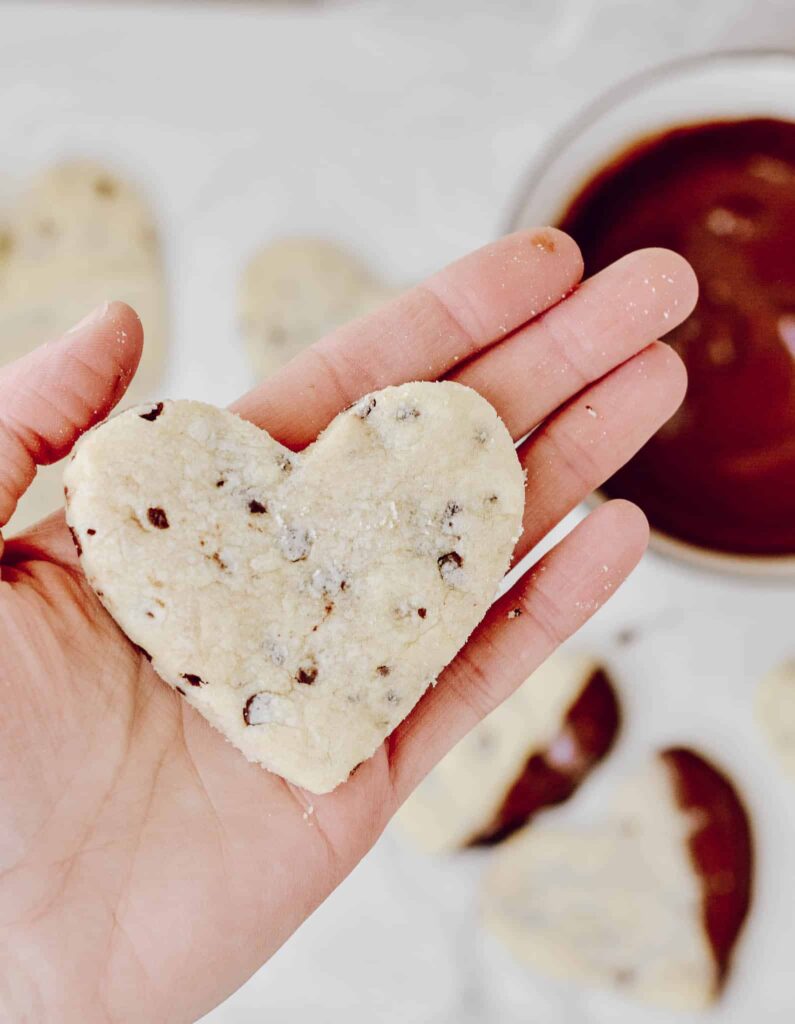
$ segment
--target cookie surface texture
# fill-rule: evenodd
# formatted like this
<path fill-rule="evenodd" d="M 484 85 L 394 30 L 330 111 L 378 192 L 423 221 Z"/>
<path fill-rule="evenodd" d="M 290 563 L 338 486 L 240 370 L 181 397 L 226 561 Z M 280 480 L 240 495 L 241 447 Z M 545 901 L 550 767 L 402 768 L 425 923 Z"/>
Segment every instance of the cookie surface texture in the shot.
<path fill-rule="evenodd" d="M 166 402 L 127 411 L 84 435 L 66 472 L 67 514 L 88 580 L 127 635 L 151 655 L 155 669 L 252 761 L 315 793 L 329 792 L 375 751 L 460 648 L 493 599 L 521 528 L 525 481 L 510 436 L 492 407 L 472 390 L 448 382 L 408 384 L 368 395 L 337 417 L 312 447 L 296 455 L 232 413 L 195 402 Z"/>

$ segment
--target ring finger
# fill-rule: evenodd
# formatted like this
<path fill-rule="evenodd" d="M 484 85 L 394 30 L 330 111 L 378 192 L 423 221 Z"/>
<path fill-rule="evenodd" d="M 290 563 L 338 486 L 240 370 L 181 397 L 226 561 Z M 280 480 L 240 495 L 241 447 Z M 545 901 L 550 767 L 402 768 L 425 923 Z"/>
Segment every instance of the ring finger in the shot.
<path fill-rule="evenodd" d="M 518 454 L 527 476 L 527 491 L 522 534 L 514 552 L 514 560 L 518 561 L 566 514 L 574 508 L 631 458 L 675 411 L 684 396 L 687 374 L 681 359 L 667 344 L 655 342 L 601 380 L 587 388 L 546 421 L 519 447 Z"/>

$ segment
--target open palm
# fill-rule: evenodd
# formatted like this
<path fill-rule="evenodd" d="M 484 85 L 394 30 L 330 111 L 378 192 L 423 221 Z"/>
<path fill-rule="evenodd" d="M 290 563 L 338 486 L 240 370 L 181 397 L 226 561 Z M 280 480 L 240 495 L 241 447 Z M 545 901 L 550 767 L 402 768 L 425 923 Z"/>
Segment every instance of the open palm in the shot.
<path fill-rule="evenodd" d="M 354 867 L 419 780 L 476 721 L 502 700 L 619 585 L 643 552 L 648 531 L 642 513 L 623 501 L 600 507 L 496 603 L 472 638 L 405 722 L 351 779 L 330 795 L 315 798 L 248 762 L 156 676 L 145 658 L 119 631 L 84 581 L 61 513 L 0 547 L 0 683 L 3 705 L 0 727 L 0 1017 L 7 1021 L 194 1021 L 242 983 Z M 529 480 L 520 557 L 589 492 L 628 459 L 675 409 L 684 391 L 684 371 L 677 356 L 654 338 L 684 319 L 696 300 L 695 277 L 681 258 L 660 249 L 635 253 L 580 286 L 581 259 L 572 240 L 551 229 L 515 234 L 463 259 L 371 315 L 324 339 L 238 403 L 236 410 L 294 449 L 309 444 L 336 413 L 370 390 L 410 380 L 449 377 L 473 387 L 491 401 L 516 439 L 533 432 L 518 450 Z M 123 394 L 142 351 L 141 325 L 128 307 L 113 303 L 64 337 L 0 372 L 0 526 L 6 523 L 39 464 L 64 457 L 84 429 L 106 416 Z"/>

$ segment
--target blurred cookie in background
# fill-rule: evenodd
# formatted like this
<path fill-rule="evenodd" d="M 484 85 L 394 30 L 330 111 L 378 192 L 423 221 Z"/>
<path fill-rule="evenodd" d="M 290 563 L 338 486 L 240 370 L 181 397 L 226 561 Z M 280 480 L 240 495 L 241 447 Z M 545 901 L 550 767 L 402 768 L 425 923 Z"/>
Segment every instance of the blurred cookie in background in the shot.
<path fill-rule="evenodd" d="M 137 189 L 114 173 L 91 161 L 63 163 L 45 171 L 19 199 L 0 231 L 0 364 L 15 360 L 43 342 L 59 336 L 99 304 L 112 299 L 122 300 L 134 307 L 143 321 L 147 341 L 135 384 L 138 391 L 151 390 L 163 366 L 166 300 L 157 229 L 151 210 Z"/>
<path fill-rule="evenodd" d="M 757 692 L 756 703 L 757 720 L 774 752 L 783 771 L 791 780 L 795 781 L 795 657 L 775 667 L 762 681 Z"/>
<path fill-rule="evenodd" d="M 151 398 L 163 369 L 166 343 L 166 296 L 158 233 L 151 209 L 135 187 L 115 173 L 89 160 L 59 164 L 43 172 L 2 217 L 0 228 L 0 365 L 16 360 L 44 342 L 58 337 L 96 307 L 109 300 L 124 300 L 138 312 L 144 326 L 145 344 L 141 365 L 125 402 Z M 37 520 L 62 505 L 61 466 L 42 468 L 11 522 L 11 533 Z"/>
<path fill-rule="evenodd" d="M 656 756 L 641 774 L 625 782 L 604 822 L 590 826 L 537 824 L 520 832 L 499 849 L 485 881 L 482 907 L 486 926 L 521 962 L 548 975 L 610 989 L 645 1002 L 676 1009 L 706 1008 L 718 995 L 728 972 L 732 951 L 750 905 L 753 865 L 752 838 L 747 814 L 731 782 L 702 756 L 685 748 L 671 748 Z"/>
<path fill-rule="evenodd" d="M 351 252 L 326 240 L 296 237 L 277 240 L 263 248 L 251 259 L 242 276 L 239 292 L 240 322 L 250 361 L 258 378 L 266 377 L 288 362 L 302 350 L 340 326 L 375 309 L 398 293 L 378 280 Z"/>
<path fill-rule="evenodd" d="M 424 851 L 443 852 L 471 845 L 494 844 L 522 826 L 539 810 L 567 800 L 613 745 L 620 723 L 620 711 L 615 690 L 605 669 L 591 658 L 559 652 L 542 665 L 517 691 L 465 736 L 423 781 L 396 816 L 396 827 Z"/>

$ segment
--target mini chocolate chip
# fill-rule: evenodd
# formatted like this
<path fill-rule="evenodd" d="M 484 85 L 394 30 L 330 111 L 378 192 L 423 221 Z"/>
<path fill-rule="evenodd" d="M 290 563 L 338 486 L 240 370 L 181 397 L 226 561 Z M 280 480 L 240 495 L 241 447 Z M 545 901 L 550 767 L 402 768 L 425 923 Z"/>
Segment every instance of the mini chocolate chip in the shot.
<path fill-rule="evenodd" d="M 192 686 L 199 687 L 206 684 L 204 680 L 196 674 L 188 673 L 182 673 L 180 677 L 184 679 Z"/>
<path fill-rule="evenodd" d="M 251 514 L 262 514 L 267 513 L 268 510 L 266 505 L 256 500 L 251 500 L 248 507 Z"/>
<path fill-rule="evenodd" d="M 69 531 L 75 546 L 78 556 L 82 556 L 82 546 L 75 530 L 69 525 Z"/>
<path fill-rule="evenodd" d="M 222 571 L 227 570 L 227 565 L 221 558 L 218 552 L 214 552 L 210 559 L 217 564 Z"/>
<path fill-rule="evenodd" d="M 314 538 L 314 534 L 306 528 L 292 527 L 284 527 L 278 541 L 281 552 L 288 561 L 295 562 L 306 559 L 310 552 Z"/>
<path fill-rule="evenodd" d="M 495 494 L 489 495 L 486 500 L 489 503 L 495 503 L 499 501 L 498 495 Z"/>
<path fill-rule="evenodd" d="M 427 609 L 423 607 L 419 608 L 418 607 L 417 614 L 418 614 L 420 618 L 425 619 L 425 618 L 427 614 Z"/>
<path fill-rule="evenodd" d="M 299 667 L 295 678 L 300 684 L 309 685 L 313 684 L 317 677 L 318 673 L 317 667 L 313 664 Z"/>
<path fill-rule="evenodd" d="M 92 528 L 88 528 L 86 532 L 88 536 L 92 536 L 96 535 L 96 530 Z"/>
<path fill-rule="evenodd" d="M 384 677 L 388 676 L 391 670 L 388 666 L 384 665 L 379 665 L 376 670 L 378 674 Z"/>
<path fill-rule="evenodd" d="M 165 529 L 169 528 L 169 522 L 166 513 L 162 508 L 156 507 L 148 508 L 147 515 L 148 519 L 151 525 L 158 529 Z"/>
<path fill-rule="evenodd" d="M 376 407 L 377 403 L 375 396 L 365 397 L 355 403 L 352 410 L 354 415 L 362 419 L 366 419 Z"/>
<path fill-rule="evenodd" d="M 98 598 L 100 598 L 100 599 L 104 597 L 104 592 L 101 590 L 96 590 L 95 592 Z"/>
<path fill-rule="evenodd" d="M 279 697 L 264 690 L 249 697 L 243 710 L 243 719 L 247 725 L 268 725 L 285 721 L 284 714 L 279 707 Z"/>
<path fill-rule="evenodd" d="M 152 619 L 154 618 L 154 613 L 148 610 L 145 613 L 146 616 Z"/>
<path fill-rule="evenodd" d="M 226 482 L 225 479 L 222 478 L 217 480 L 215 484 L 216 488 L 220 488 L 224 486 Z"/>
<path fill-rule="evenodd" d="M 400 406 L 396 413 L 396 419 L 399 421 L 403 421 L 412 418 L 418 418 L 421 414 L 419 409 L 414 406 Z"/>
<path fill-rule="evenodd" d="M 310 581 L 310 588 L 313 593 L 331 598 L 344 588 L 345 579 L 340 570 L 334 564 L 317 569 L 312 573 Z"/>
<path fill-rule="evenodd" d="M 437 559 L 437 563 L 440 575 L 442 579 L 448 586 L 457 587 L 463 585 L 465 578 L 463 571 L 461 569 L 464 559 L 455 551 L 451 551 L 441 556 Z"/>
<path fill-rule="evenodd" d="M 325 604 L 324 611 L 325 615 L 330 615 L 334 608 L 334 602 L 329 602 Z"/>
<path fill-rule="evenodd" d="M 184 697 L 185 696 L 185 692 L 181 687 L 177 686 L 176 688 L 177 692 L 183 696 Z"/>
<path fill-rule="evenodd" d="M 454 501 L 449 501 L 446 506 L 442 516 L 442 532 L 450 534 L 454 533 L 456 529 L 455 517 L 462 511 L 462 506 Z"/>
<path fill-rule="evenodd" d="M 148 413 L 139 414 L 139 417 L 150 422 L 154 421 L 159 417 L 163 410 L 164 406 L 163 402 L 158 402 Z"/>
<path fill-rule="evenodd" d="M 250 720 L 250 713 L 252 705 L 255 700 L 259 695 L 255 694 L 248 699 L 243 709 L 243 716 L 245 723 L 247 726 L 252 724 Z"/>
<path fill-rule="evenodd" d="M 341 591 L 345 591 L 347 587 L 347 581 L 343 579 L 339 584 L 339 588 Z"/>
<path fill-rule="evenodd" d="M 515 619 L 521 616 L 522 613 L 521 608 L 517 607 L 510 610 L 507 614 L 507 619 Z"/>

